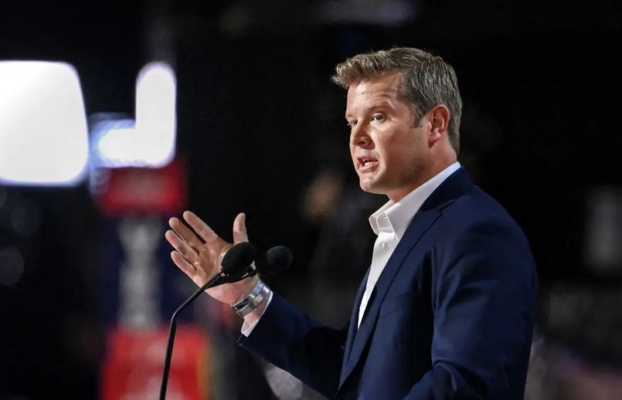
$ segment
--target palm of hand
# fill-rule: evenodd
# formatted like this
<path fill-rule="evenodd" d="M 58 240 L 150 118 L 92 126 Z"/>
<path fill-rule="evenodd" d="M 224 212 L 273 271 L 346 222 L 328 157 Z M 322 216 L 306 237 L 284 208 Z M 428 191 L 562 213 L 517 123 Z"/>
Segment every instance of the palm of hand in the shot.
<path fill-rule="evenodd" d="M 223 257 L 233 245 L 220 238 L 208 225 L 192 212 L 186 211 L 182 216 L 190 228 L 183 222 L 176 218 L 171 218 L 169 222 L 172 229 L 165 232 L 165 237 L 175 250 L 171 252 L 171 257 L 176 266 L 189 277 L 199 286 L 205 284 L 209 279 L 220 271 Z M 238 282 L 217 286 L 206 291 L 210 296 L 217 300 L 230 305 L 247 295 L 252 289 L 258 278 L 255 277 Z M 234 221 L 233 232 L 234 243 L 248 241 L 245 225 L 245 214 L 239 214 Z"/>

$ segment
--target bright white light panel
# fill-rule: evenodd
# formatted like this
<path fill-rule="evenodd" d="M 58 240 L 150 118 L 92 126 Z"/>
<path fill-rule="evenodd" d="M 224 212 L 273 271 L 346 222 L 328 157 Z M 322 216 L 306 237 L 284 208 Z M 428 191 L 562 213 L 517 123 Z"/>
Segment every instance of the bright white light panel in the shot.
<path fill-rule="evenodd" d="M 88 131 L 82 93 L 78 74 L 72 66 L 66 63 L 58 62 L 23 61 L 0 61 L 0 184 L 11 185 L 60 186 L 76 185 L 84 178 L 88 160 Z"/>

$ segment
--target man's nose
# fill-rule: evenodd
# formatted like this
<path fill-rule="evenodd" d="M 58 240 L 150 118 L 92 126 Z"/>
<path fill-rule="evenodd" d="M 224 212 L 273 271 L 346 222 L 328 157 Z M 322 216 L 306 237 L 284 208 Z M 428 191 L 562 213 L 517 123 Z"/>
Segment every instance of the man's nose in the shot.
<path fill-rule="evenodd" d="M 371 139 L 368 133 L 366 127 L 362 124 L 353 127 L 351 132 L 350 139 L 350 144 L 353 146 L 367 146 L 371 143 Z"/>

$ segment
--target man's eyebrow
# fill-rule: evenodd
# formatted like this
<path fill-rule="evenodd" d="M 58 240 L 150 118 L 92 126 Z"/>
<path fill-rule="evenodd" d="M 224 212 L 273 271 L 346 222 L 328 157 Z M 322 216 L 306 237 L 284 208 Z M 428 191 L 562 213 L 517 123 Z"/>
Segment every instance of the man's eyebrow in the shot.
<path fill-rule="evenodd" d="M 367 108 L 365 109 L 366 111 L 370 110 L 374 110 L 376 109 L 390 106 L 390 102 L 386 100 L 383 99 L 376 102 L 371 105 Z M 352 117 L 352 115 L 348 113 L 346 113 L 344 117 L 347 119 Z"/>
<path fill-rule="evenodd" d="M 370 109 L 374 109 L 390 106 L 390 102 L 386 100 L 383 99 L 373 104 L 368 108 Z"/>

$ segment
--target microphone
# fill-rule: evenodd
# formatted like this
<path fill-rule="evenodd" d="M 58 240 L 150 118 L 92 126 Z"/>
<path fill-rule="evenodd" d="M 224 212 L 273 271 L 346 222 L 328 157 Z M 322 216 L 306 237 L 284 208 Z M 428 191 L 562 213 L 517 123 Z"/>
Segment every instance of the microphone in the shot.
<path fill-rule="evenodd" d="M 293 256 L 291 251 L 287 247 L 279 245 L 271 248 L 266 252 L 261 254 L 256 260 L 256 264 L 258 272 L 261 276 L 272 276 L 282 272 L 290 266 L 293 260 Z"/>
<path fill-rule="evenodd" d="M 242 242 L 233 246 L 225 255 L 221 263 L 221 273 L 215 275 L 206 285 L 210 283 L 205 289 L 214 287 L 224 283 L 229 283 L 238 281 L 254 275 L 256 274 L 251 266 L 256 257 L 256 251 L 254 246 L 248 242 Z"/>
<path fill-rule="evenodd" d="M 171 318 L 168 337 L 160 391 L 160 400 L 165 400 L 176 329 L 176 319 L 179 313 L 183 310 L 207 289 L 226 283 L 236 282 L 255 275 L 259 273 L 265 276 L 273 275 L 286 269 L 290 266 L 293 258 L 291 251 L 283 246 L 276 246 L 271 248 L 266 252 L 257 257 L 255 248 L 250 242 L 242 242 L 233 246 L 225 255 L 221 263 L 221 271 L 212 277 L 183 303 L 173 314 Z M 254 260 L 256 263 L 256 267 L 251 266 Z"/>

